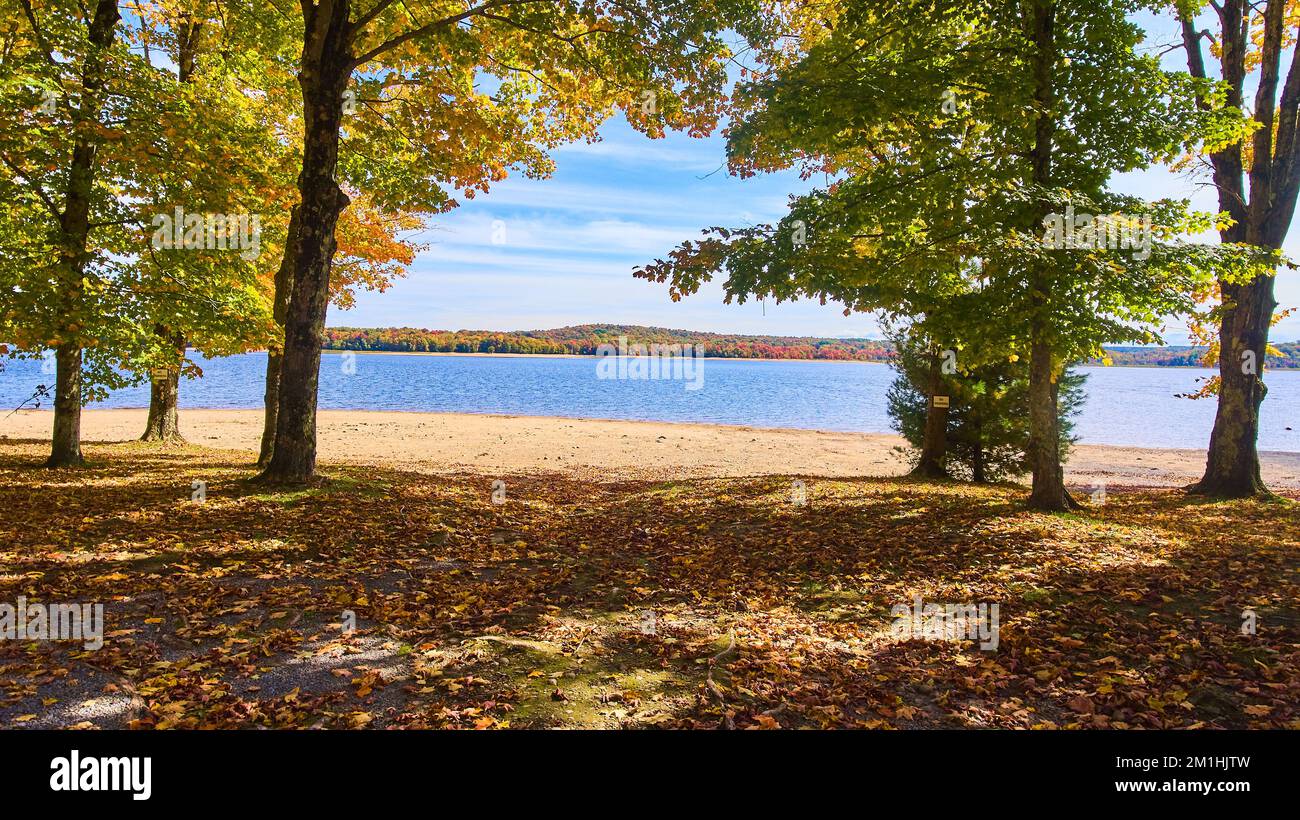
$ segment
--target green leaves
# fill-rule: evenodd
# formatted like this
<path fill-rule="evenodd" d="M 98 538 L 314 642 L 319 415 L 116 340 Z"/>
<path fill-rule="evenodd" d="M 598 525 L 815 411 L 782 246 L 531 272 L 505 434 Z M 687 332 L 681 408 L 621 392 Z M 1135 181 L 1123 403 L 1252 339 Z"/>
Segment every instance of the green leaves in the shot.
<path fill-rule="evenodd" d="M 1001 355 L 1028 338 L 1030 319 L 1043 316 L 1063 362 L 1085 355 L 1100 344 L 1145 337 L 1162 316 L 1191 310 L 1194 295 L 1223 265 L 1245 265 L 1244 259 L 1180 240 L 1211 225 L 1210 215 L 1189 213 L 1184 202 L 1149 203 L 1107 191 L 1109 176 L 1174 156 L 1192 144 L 1240 132 L 1240 115 L 1221 107 L 1197 108 L 1196 95 L 1204 86 L 1162 71 L 1157 62 L 1136 52 L 1142 32 L 1126 19 L 1127 3 L 1057 3 L 1052 70 L 1050 185 L 1033 182 L 1029 160 L 1040 118 L 1031 74 L 1038 45 L 1027 37 L 1020 3 L 951 1 L 935 4 L 895 0 L 886 4 L 848 3 L 834 24 L 818 28 L 794 49 L 757 46 L 768 61 L 767 69 L 738 88 L 728 150 L 732 170 L 742 175 L 792 166 L 831 174 L 828 185 L 791 199 L 788 215 L 775 224 L 735 230 L 716 228 L 635 274 L 668 285 L 675 299 L 724 272 L 727 299 L 810 297 L 841 302 L 848 311 L 874 311 L 926 321 L 978 348 L 993 345 Z M 1081 247 L 1053 248 L 1045 241 L 1043 216 L 1067 211 L 1100 225 L 1113 222 L 1115 235 Z M 1144 230 L 1146 248 L 1121 246 L 1121 234 Z M 1041 269 L 1047 289 L 1029 287 L 1029 271 Z M 787 241 L 798 225 L 807 230 L 805 245 Z"/>

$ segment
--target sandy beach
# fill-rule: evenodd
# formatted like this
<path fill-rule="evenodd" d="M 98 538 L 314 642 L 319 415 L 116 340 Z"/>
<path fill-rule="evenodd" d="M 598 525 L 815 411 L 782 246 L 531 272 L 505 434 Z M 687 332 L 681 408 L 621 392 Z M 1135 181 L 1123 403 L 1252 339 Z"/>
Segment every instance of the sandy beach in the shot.
<path fill-rule="evenodd" d="M 832 477 L 900 475 L 906 471 L 906 462 L 897 450 L 904 442 L 896 435 L 757 428 L 703 424 L 466 414 L 327 410 L 319 413 L 319 459 L 386 466 L 429 472 L 561 473 L 589 479 L 734 477 L 771 474 Z M 1182 486 L 1198 478 L 1204 466 L 1204 451 L 1080 445 L 1067 466 L 1067 480 L 1075 486 L 1106 482 L 1108 486 Z M 191 443 L 216 448 L 255 451 L 261 436 L 261 410 L 182 410 L 180 428 Z M 103 442 L 131 441 L 139 437 L 147 417 L 144 409 L 91 409 L 83 417 L 83 440 Z M 48 410 L 19 412 L 0 421 L 0 440 L 49 439 L 52 415 Z M 1300 488 L 1300 453 L 1262 453 L 1264 480 L 1274 487 Z"/>

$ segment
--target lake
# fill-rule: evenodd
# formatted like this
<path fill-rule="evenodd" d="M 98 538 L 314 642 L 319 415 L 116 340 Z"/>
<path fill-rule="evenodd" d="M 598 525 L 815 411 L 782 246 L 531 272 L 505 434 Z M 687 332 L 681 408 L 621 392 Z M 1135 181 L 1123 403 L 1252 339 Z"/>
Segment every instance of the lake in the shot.
<path fill-rule="evenodd" d="M 596 358 L 407 355 L 375 353 L 349 355 L 328 351 L 322 359 L 319 407 L 329 409 L 467 412 L 692 422 L 882 433 L 891 431 L 884 398 L 895 373 L 886 365 L 811 361 L 703 360 L 699 390 L 688 380 L 598 379 Z M 1202 448 L 1208 444 L 1215 408 L 1214 401 L 1178 399 L 1175 394 L 1194 390 L 1210 369 L 1088 367 L 1087 400 L 1075 430 L 1084 443 L 1151 447 Z M 261 408 L 266 354 L 256 353 L 200 362 L 204 377 L 181 383 L 181 408 Z M 1300 371 L 1271 371 L 1265 375 L 1270 391 L 1262 412 L 1261 449 L 1300 452 Z M 9 410 L 31 395 L 38 384 L 54 382 L 38 360 L 7 360 L 0 375 L 0 405 Z M 118 391 L 94 407 L 148 407 L 147 385 Z"/>

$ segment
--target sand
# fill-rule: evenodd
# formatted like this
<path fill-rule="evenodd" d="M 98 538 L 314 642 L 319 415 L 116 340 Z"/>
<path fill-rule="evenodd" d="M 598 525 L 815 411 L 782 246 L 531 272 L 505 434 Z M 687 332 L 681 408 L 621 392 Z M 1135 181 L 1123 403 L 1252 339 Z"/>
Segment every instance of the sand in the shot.
<path fill-rule="evenodd" d="M 894 435 L 758 428 L 704 424 L 467 414 L 328 410 L 319 413 L 319 456 L 322 462 L 338 461 L 411 469 L 424 472 L 559 473 L 590 479 L 731 477 L 774 474 L 830 477 L 899 475 L 907 471 L 906 461 L 898 451 L 903 439 Z M 1182 486 L 1198 478 L 1204 466 L 1204 451 L 1080 445 L 1067 465 L 1067 480 L 1075 486 Z M 255 451 L 261 436 L 261 410 L 181 410 L 181 429 L 191 443 L 218 448 Z M 111 442 L 135 440 L 143 429 L 147 412 L 142 409 L 91 409 L 83 414 L 84 441 Z M 0 439 L 49 439 L 52 415 L 48 410 L 22 411 L 0 420 Z M 1300 453 L 1267 452 L 1261 455 L 1266 483 L 1277 488 L 1300 488 Z"/>

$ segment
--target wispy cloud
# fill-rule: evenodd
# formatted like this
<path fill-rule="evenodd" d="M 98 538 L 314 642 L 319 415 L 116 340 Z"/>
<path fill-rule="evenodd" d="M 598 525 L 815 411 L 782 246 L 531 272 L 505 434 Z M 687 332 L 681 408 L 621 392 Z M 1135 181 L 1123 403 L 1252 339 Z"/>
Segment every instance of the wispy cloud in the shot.
<path fill-rule="evenodd" d="M 699 172 L 710 172 L 721 168 L 725 163 L 725 154 L 694 150 L 689 147 L 680 147 L 642 138 L 637 142 L 607 139 L 592 143 L 581 142 L 566 144 L 555 151 L 557 157 L 576 157 L 616 162 L 632 166 L 652 165 L 663 168 L 687 169 Z"/>

